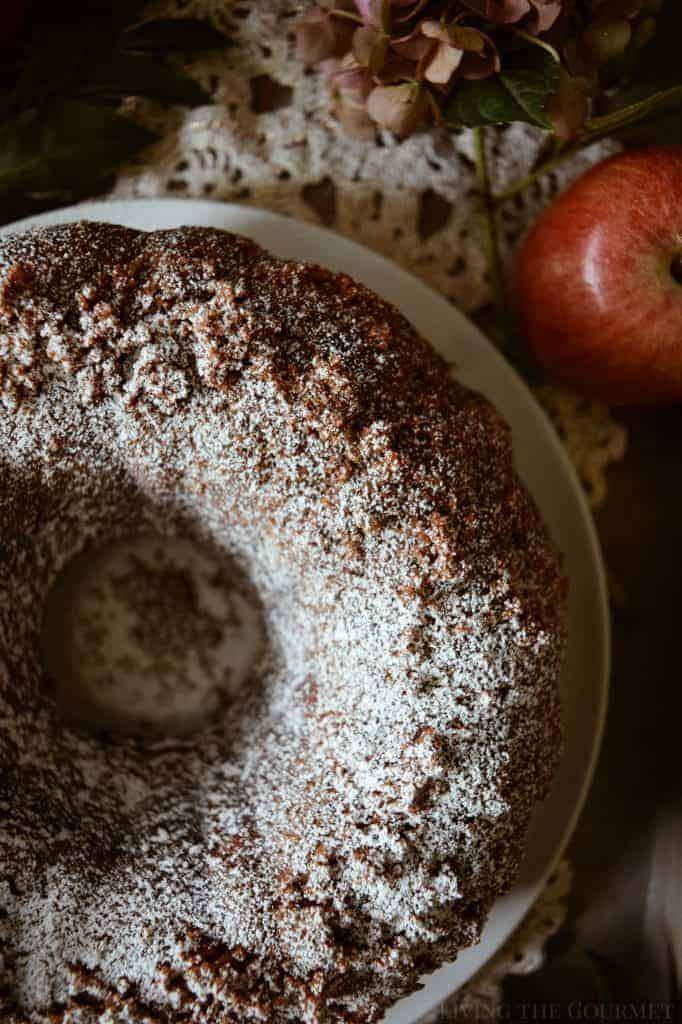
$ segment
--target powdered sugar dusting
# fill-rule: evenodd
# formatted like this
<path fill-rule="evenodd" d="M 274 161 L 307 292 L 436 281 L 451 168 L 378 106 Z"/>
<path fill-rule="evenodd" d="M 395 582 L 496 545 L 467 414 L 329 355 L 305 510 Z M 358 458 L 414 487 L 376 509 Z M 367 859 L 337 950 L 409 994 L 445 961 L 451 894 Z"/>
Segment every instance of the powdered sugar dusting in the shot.
<path fill-rule="evenodd" d="M 557 679 L 563 646 L 563 585 L 553 551 L 530 501 L 514 476 L 507 430 L 486 401 L 450 381 L 444 364 L 394 310 L 342 275 L 275 260 L 251 243 L 221 232 L 190 228 L 147 235 L 118 227 L 82 224 L 14 237 L 0 246 L 0 446 L 0 630 L 0 929 L 7 1011 L 41 1022 L 141 1021 L 374 1021 L 427 971 L 475 940 L 490 903 L 515 877 L 530 812 L 549 786 L 558 752 Z M 64 564 L 86 545 L 144 532 L 163 537 L 173 530 L 218 547 L 239 565 L 261 597 L 268 653 L 256 680 L 214 725 L 191 738 L 103 741 L 64 725 L 42 684 L 37 650 L 45 597 Z"/>

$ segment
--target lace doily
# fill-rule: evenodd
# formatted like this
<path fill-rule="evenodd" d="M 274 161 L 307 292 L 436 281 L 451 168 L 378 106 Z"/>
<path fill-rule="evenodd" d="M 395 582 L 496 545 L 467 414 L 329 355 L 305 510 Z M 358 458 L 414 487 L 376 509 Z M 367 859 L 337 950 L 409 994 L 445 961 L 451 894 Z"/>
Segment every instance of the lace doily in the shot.
<path fill-rule="evenodd" d="M 479 232 L 472 140 L 469 132 L 421 134 L 399 144 L 386 132 L 374 144 L 348 139 L 330 112 L 329 97 L 323 78 L 303 68 L 294 56 L 293 23 L 307 0 L 167 0 L 154 4 L 149 12 L 165 16 L 208 17 L 232 40 L 233 46 L 195 62 L 189 69 L 214 99 L 211 105 L 189 110 L 167 110 L 151 102 L 129 101 L 135 116 L 162 135 L 161 141 L 120 175 L 111 194 L 119 198 L 167 195 L 210 198 L 250 204 L 327 225 L 394 259 L 471 314 L 489 302 L 490 290 Z M 546 940 L 561 924 L 570 878 L 568 865 L 562 864 L 532 911 L 508 943 L 471 983 L 428 1022 L 493 1018 L 504 976 L 535 970 L 541 964 Z M 555 424 L 593 505 L 604 499 L 607 466 L 625 454 L 625 434 L 604 405 L 545 384 L 536 394 Z M 500 242 L 508 269 L 520 237 L 545 204 L 586 167 L 609 152 L 609 144 L 600 144 L 581 154 L 507 204 L 500 214 Z M 494 188 L 500 190 L 527 174 L 539 152 L 542 137 L 532 128 L 517 125 L 493 131 L 489 151 Z"/>

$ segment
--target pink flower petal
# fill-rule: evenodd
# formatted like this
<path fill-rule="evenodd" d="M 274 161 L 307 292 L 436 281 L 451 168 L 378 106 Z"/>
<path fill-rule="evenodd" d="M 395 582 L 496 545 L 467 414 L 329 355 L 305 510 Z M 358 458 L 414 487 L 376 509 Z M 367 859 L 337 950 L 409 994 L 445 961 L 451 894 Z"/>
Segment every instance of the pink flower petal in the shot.
<path fill-rule="evenodd" d="M 561 0 L 532 0 L 533 8 L 529 30 L 536 34 L 540 34 L 549 31 L 562 13 L 563 7 Z"/>
<path fill-rule="evenodd" d="M 531 9 L 530 0 L 462 0 L 465 6 L 476 13 L 491 21 L 503 24 L 514 23 L 522 19 Z"/>
<path fill-rule="evenodd" d="M 403 40 L 397 40 L 392 42 L 392 50 L 402 57 L 412 61 L 418 61 L 422 59 L 430 52 L 432 45 L 430 41 L 416 31 L 415 33 Z"/>
<path fill-rule="evenodd" d="M 445 43 L 438 43 L 435 52 L 424 71 L 424 76 L 426 80 L 435 85 L 447 86 L 462 60 L 463 51 Z"/>
<path fill-rule="evenodd" d="M 295 27 L 296 41 L 296 52 L 299 59 L 308 64 L 316 64 L 331 57 L 339 57 L 348 49 L 352 32 L 352 25 L 347 20 L 335 17 L 329 12 L 318 6 L 314 6 L 299 19 Z"/>
<path fill-rule="evenodd" d="M 467 50 L 464 55 L 460 69 L 461 76 L 467 79 L 474 80 L 486 78 L 500 71 L 501 63 L 497 49 L 492 39 L 483 33 L 479 33 L 480 39 L 483 44 L 483 50 Z"/>
<path fill-rule="evenodd" d="M 330 77 L 335 86 L 344 93 L 364 100 L 369 94 L 374 84 L 371 75 L 367 69 L 358 63 L 352 54 L 347 54 L 337 65 Z"/>
<path fill-rule="evenodd" d="M 427 115 L 428 106 L 424 92 L 418 87 L 408 82 L 401 85 L 387 86 L 375 86 L 367 100 L 367 111 L 376 123 L 392 131 L 399 136 L 406 136 L 418 128 Z"/>
<path fill-rule="evenodd" d="M 370 141 L 376 137 L 376 125 L 367 112 L 365 105 L 349 101 L 344 97 L 336 106 L 336 114 L 345 132 L 354 138 Z"/>

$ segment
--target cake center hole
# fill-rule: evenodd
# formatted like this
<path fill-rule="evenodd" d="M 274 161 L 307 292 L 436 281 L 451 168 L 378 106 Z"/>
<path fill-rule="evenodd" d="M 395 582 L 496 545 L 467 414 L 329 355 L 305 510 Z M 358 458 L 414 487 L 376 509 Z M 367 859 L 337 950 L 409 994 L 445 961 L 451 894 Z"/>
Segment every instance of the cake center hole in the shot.
<path fill-rule="evenodd" d="M 187 735 L 219 719 L 227 707 L 243 696 L 263 654 L 265 635 L 261 610 L 256 594 L 236 565 L 188 540 L 176 538 L 140 537 L 117 542 L 104 549 L 87 549 L 70 562 L 51 590 L 46 607 L 43 632 L 43 659 L 47 677 L 63 716 L 77 726 L 129 735 Z"/>

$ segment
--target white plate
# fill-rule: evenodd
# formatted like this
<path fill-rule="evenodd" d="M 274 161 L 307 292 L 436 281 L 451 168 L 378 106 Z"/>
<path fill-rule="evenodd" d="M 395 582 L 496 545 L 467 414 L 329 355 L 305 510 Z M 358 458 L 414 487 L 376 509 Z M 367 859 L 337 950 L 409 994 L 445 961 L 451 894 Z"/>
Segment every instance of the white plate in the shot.
<path fill-rule="evenodd" d="M 390 1009 L 383 1024 L 413 1024 L 469 980 L 503 944 L 534 902 L 568 842 L 585 799 L 595 765 L 605 718 L 610 657 L 610 636 L 604 567 L 594 526 L 577 477 L 556 434 L 524 383 L 497 350 L 463 314 L 424 284 L 394 264 L 355 243 L 326 230 L 254 208 L 207 201 L 162 199 L 95 202 L 49 212 L 2 229 L 2 233 L 33 225 L 48 225 L 83 219 L 107 221 L 140 229 L 168 228 L 183 225 L 215 226 L 246 235 L 280 256 L 316 262 L 349 273 L 395 304 L 447 360 L 456 364 L 458 378 L 488 396 L 511 424 L 517 468 L 533 495 L 565 559 L 570 584 L 568 657 L 562 684 L 565 746 L 561 767 L 550 798 L 536 813 L 522 870 L 515 888 L 495 904 L 478 945 L 461 953 L 456 961 L 425 978 L 423 989 Z"/>

